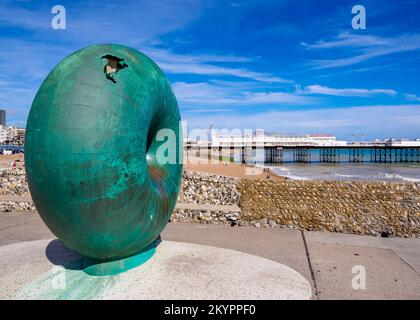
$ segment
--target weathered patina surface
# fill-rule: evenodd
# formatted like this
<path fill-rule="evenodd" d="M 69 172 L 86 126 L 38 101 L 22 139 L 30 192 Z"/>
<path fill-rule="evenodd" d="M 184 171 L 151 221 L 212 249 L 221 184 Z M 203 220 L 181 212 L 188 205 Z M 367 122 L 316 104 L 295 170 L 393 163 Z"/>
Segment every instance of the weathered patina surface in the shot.
<path fill-rule="evenodd" d="M 180 116 L 176 99 L 164 74 L 154 62 L 136 50 L 120 45 L 95 45 L 76 52 L 66 58 L 54 68 L 43 83 L 34 100 L 27 123 L 25 150 L 25 162 L 30 192 L 40 215 L 51 231 L 70 248 L 90 258 L 104 260 L 124 258 L 139 252 L 153 241 L 166 225 L 175 205 L 182 173 L 182 148 L 178 148 L 181 140 L 179 126 Z M 172 130 L 176 136 L 177 162 L 172 164 L 160 164 L 156 158 L 156 152 L 163 142 L 156 139 L 157 132 L 164 128 Z"/>

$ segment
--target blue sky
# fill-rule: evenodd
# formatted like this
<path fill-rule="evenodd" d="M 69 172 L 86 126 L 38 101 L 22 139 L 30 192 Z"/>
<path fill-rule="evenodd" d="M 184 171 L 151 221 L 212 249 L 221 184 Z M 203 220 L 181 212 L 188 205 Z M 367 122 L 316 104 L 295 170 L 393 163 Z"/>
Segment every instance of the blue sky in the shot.
<path fill-rule="evenodd" d="M 203 127 L 264 129 L 268 131 L 291 134 L 310 133 L 332 133 L 343 139 L 351 139 L 350 135 L 364 133 L 367 139 L 394 137 L 417 138 L 420 133 L 420 1 L 255 1 L 169 0 L 151 1 L 105 0 L 97 1 L 61 0 L 48 1 L 0 0 L 0 107 L 8 110 L 8 123 L 24 126 L 35 93 L 50 70 L 63 58 L 79 48 L 98 43 L 119 43 L 133 47 L 153 58 L 167 74 L 179 102 L 183 120 L 188 120 L 188 128 Z M 57 4 L 64 5 L 67 13 L 67 30 L 51 29 L 51 8 Z M 351 8 L 358 3 L 364 5 L 367 13 L 367 30 L 353 30 Z"/>

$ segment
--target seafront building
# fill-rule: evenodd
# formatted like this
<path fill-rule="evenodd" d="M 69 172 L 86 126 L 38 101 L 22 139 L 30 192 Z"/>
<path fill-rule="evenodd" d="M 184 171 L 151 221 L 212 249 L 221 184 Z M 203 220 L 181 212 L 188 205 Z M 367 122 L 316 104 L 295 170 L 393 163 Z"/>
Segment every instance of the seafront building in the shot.
<path fill-rule="evenodd" d="M 9 145 L 20 146 L 24 145 L 26 128 L 20 128 L 16 126 L 7 126 L 6 121 L 6 111 L 4 110 L 0 110 L 0 144 L 3 145 Z"/>
<path fill-rule="evenodd" d="M 332 147 L 361 146 L 366 147 L 370 146 L 375 147 L 375 146 L 392 147 L 420 147 L 420 139 L 408 140 L 410 139 L 389 139 L 381 140 L 377 139 L 372 141 L 355 141 L 337 140 L 336 136 L 329 134 L 306 134 L 298 135 L 266 134 L 239 135 L 220 134 L 216 131 L 211 133 L 210 139 L 184 139 L 184 145 L 201 147 L 208 146 L 220 147 L 229 146 L 245 146 L 254 145 L 295 147 Z"/>
<path fill-rule="evenodd" d="M 1 110 L 0 108 L 0 126 L 6 126 L 6 112 L 5 110 Z"/>
<path fill-rule="evenodd" d="M 405 139 L 388 139 L 384 141 L 387 146 L 391 146 L 410 147 L 420 147 L 420 139 L 411 140 Z"/>
<path fill-rule="evenodd" d="M 25 128 L 20 128 L 16 126 L 9 126 L 6 128 L 8 128 L 10 139 L 10 143 L 11 143 L 15 145 L 23 145 L 25 140 L 25 136 L 26 130 Z"/>
<path fill-rule="evenodd" d="M 11 134 L 6 125 L 0 125 L 0 144 L 2 144 L 6 143 L 11 140 Z"/>
<path fill-rule="evenodd" d="M 337 140 L 334 135 L 326 134 L 315 134 L 293 135 L 269 134 L 266 133 L 262 135 L 255 134 L 242 136 L 236 135 L 228 135 L 218 134 L 218 132 L 212 132 L 210 140 L 198 140 L 188 139 L 183 142 L 186 144 L 201 146 L 234 146 L 257 145 L 263 145 L 268 146 L 272 145 L 293 146 L 347 146 L 347 141 Z"/>
<path fill-rule="evenodd" d="M 15 145 L 23 145 L 24 143 L 25 137 L 25 133 L 26 129 L 17 127 L 18 126 L 6 126 L 0 125 L 0 144 Z"/>

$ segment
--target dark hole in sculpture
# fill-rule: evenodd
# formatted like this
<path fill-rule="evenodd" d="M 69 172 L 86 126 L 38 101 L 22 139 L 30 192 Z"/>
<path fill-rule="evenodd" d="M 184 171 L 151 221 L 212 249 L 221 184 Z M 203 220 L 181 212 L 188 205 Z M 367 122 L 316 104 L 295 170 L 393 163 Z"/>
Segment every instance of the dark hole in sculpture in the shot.
<path fill-rule="evenodd" d="M 116 83 L 115 76 L 119 71 L 120 70 L 125 68 L 129 66 L 125 63 L 123 58 L 119 58 L 119 57 L 108 54 L 101 57 L 104 59 L 107 59 L 107 63 L 104 67 L 104 73 L 106 78 L 114 83 Z"/>
<path fill-rule="evenodd" d="M 157 117 L 153 117 L 149 126 L 148 133 L 147 131 L 146 149 L 146 153 L 148 153 L 151 146 L 154 140 L 156 139 L 157 127 L 158 118 Z"/>

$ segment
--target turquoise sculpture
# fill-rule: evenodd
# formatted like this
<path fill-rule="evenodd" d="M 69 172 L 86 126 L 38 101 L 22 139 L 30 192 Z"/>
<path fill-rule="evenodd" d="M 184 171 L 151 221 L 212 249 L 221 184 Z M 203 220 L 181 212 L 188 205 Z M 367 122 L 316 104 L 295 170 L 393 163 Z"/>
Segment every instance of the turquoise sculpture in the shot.
<path fill-rule="evenodd" d="M 33 102 L 27 123 L 25 147 L 25 165 L 30 192 L 40 216 L 52 232 L 68 247 L 97 263 L 123 260 L 130 257 L 136 257 L 123 265 L 131 265 L 139 259 L 138 255 L 155 240 L 166 225 L 175 206 L 182 174 L 182 140 L 180 126 L 180 115 L 176 99 L 164 74 L 154 62 L 142 53 L 123 45 L 92 45 L 68 56 L 53 69 L 42 84 Z M 161 161 L 168 152 L 176 152 L 176 161 Z M 170 145 L 160 158 L 159 153 L 164 144 Z M 175 134 L 156 137 L 161 130 Z"/>

